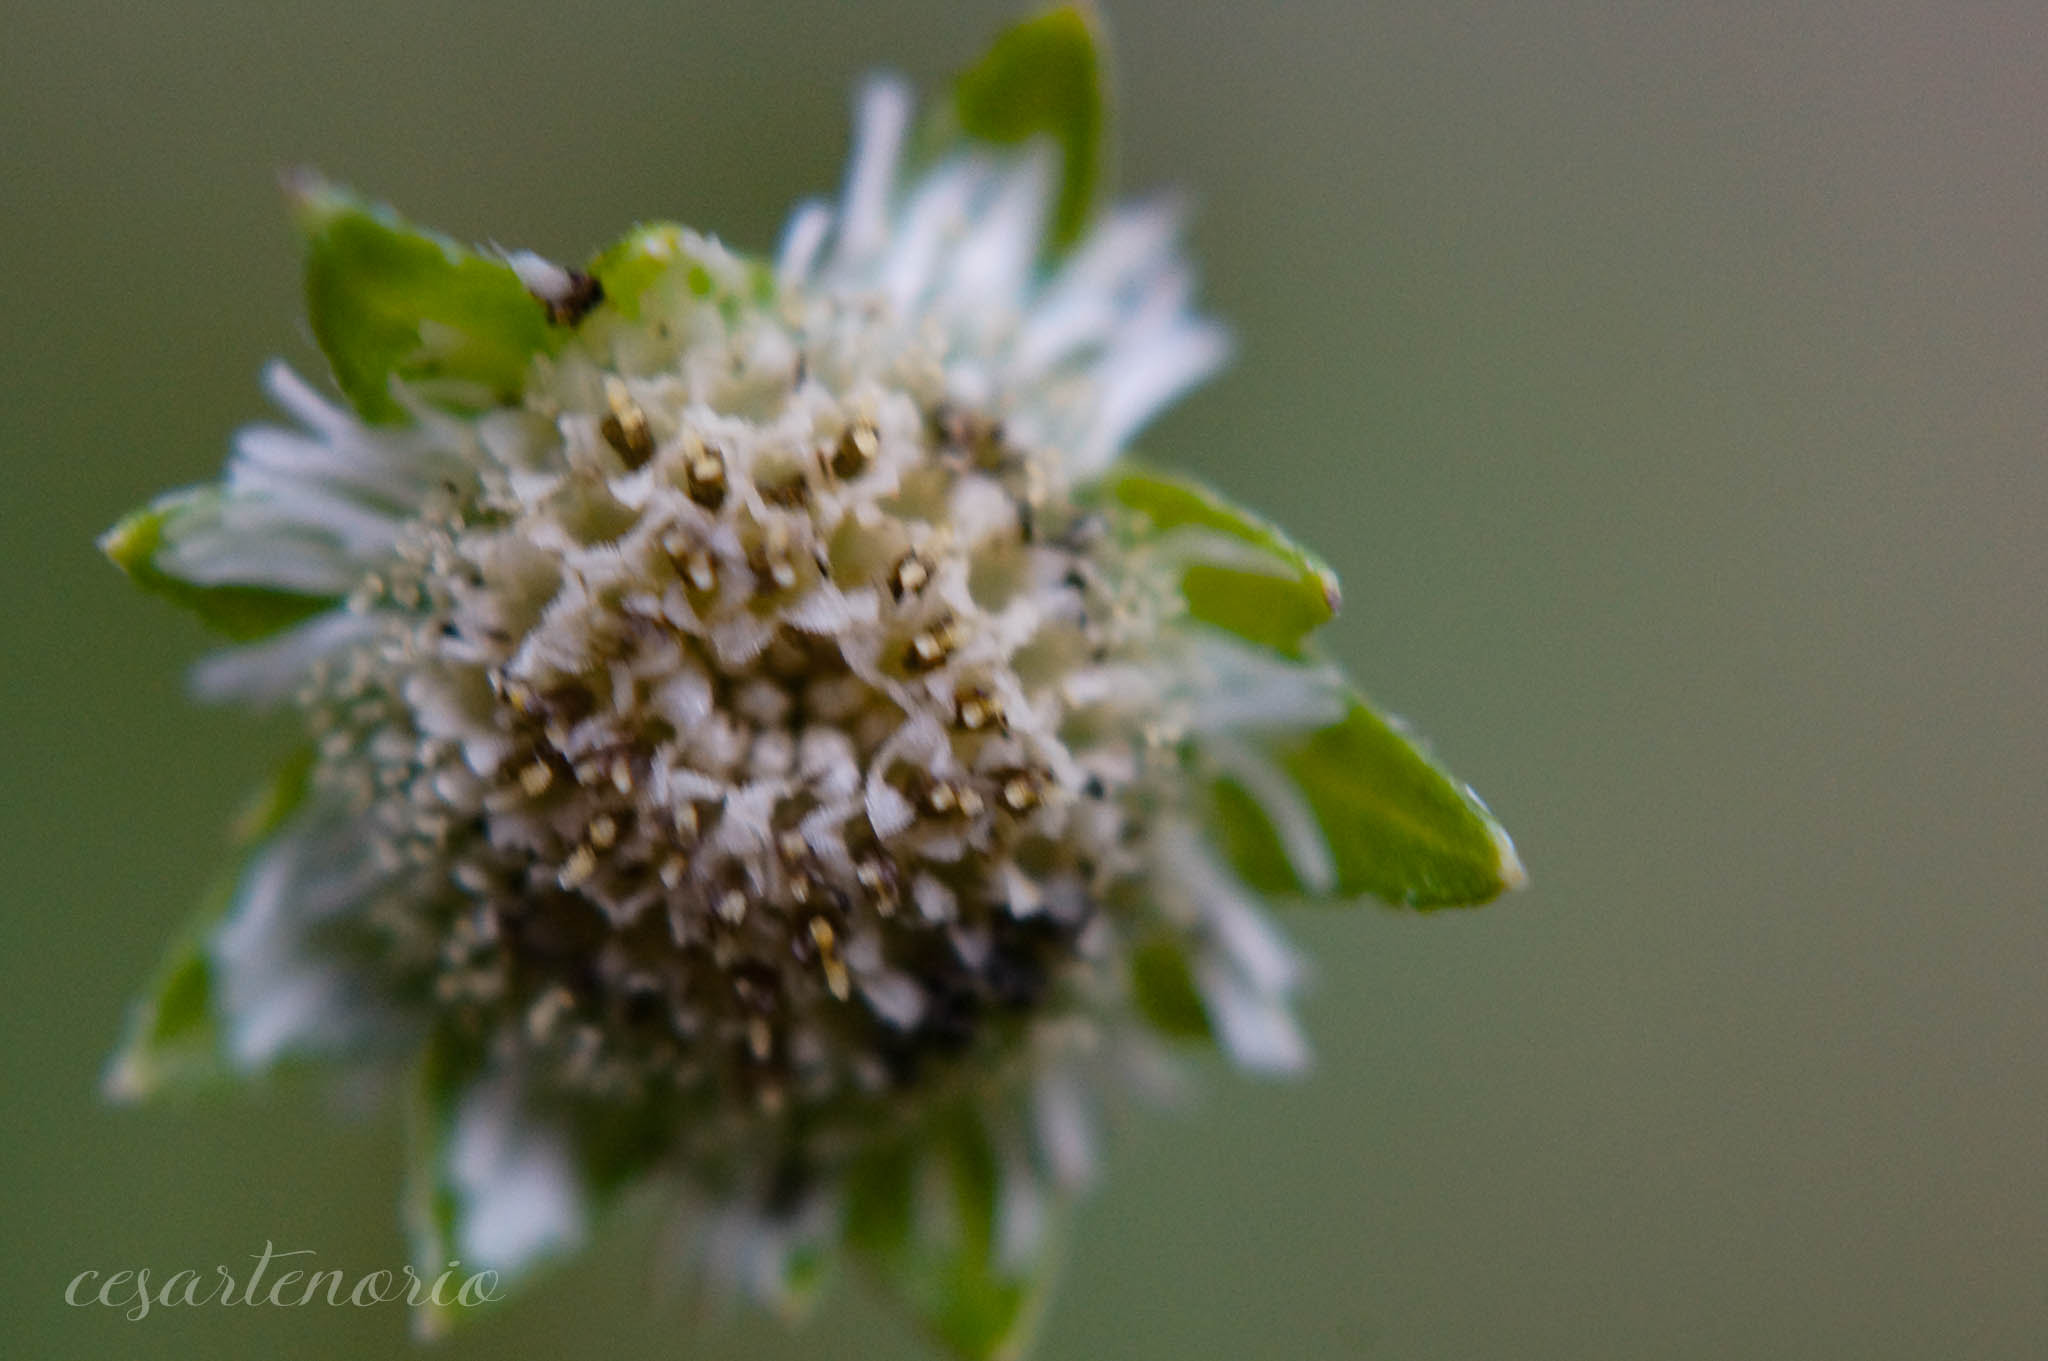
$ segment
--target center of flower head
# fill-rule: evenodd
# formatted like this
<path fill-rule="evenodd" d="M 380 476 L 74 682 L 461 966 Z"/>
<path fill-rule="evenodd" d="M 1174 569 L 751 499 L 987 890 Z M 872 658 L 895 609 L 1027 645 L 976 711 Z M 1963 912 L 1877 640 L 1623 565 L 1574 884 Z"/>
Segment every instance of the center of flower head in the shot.
<path fill-rule="evenodd" d="M 935 341 L 868 302 L 828 295 L 736 304 L 704 278 L 632 319 L 598 316 L 530 388 L 526 402 L 476 421 L 446 499 L 352 603 L 383 630 L 325 682 L 323 777 L 377 817 L 386 864 L 410 869 L 374 917 L 389 965 L 476 1036 L 578 1092 L 676 1100 L 746 1122 L 925 1081 L 938 1059 L 996 1036 L 1076 976 L 1096 914 L 1138 863 L 1126 808 L 1143 763 L 1135 725 L 1090 697 L 1155 625 L 1145 594 L 1119 576 L 1104 525 L 1069 496 L 1057 450 L 1035 447 L 997 400 L 947 364 Z"/>

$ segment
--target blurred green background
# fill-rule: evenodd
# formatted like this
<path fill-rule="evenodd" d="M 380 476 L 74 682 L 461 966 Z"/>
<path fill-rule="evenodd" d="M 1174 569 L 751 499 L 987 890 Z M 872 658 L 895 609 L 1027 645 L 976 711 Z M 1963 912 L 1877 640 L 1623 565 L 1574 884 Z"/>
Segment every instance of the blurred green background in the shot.
<path fill-rule="evenodd" d="M 1304 912 L 1290 926 L 1319 963 L 1314 1080 L 1273 1086 L 1213 1074 L 1199 1103 L 1120 1139 L 1043 1340 L 1045 1358 L 2011 1358 L 2048 1356 L 2048 918 L 2046 914 L 2048 593 L 2048 9 L 1974 4 L 1116 3 L 1122 184 L 1190 188 L 1207 299 L 1240 336 L 1235 368 L 1152 430 L 1148 451 L 1203 472 L 1324 548 L 1348 588 L 1334 643 L 1384 704 L 1411 717 L 1516 832 L 1536 887 L 1476 915 Z M 308 161 L 454 233 L 578 258 L 640 217 L 673 216 L 766 249 L 793 199 L 837 185 L 853 79 L 892 63 L 931 87 L 999 26 L 1002 4 L 114 4 L 11 4 L 0 59 L 0 442 L 5 442 L 4 919 L 6 1220 L 0 1350 L 13 1357 L 400 1357 L 399 1310 L 160 1310 L 139 1323 L 60 1299 L 76 1271 L 242 1262 L 268 1239 L 356 1272 L 399 1263 L 394 1122 L 352 1123 L 301 1090 L 143 1113 L 102 1109 L 94 1085 L 125 1004 L 217 859 L 224 816 L 282 738 L 182 698 L 198 629 L 132 592 L 93 553 L 92 536 L 132 502 L 216 470 L 235 425 L 266 413 L 254 379 L 266 355 L 312 360 L 275 172 Z M 442 1350 L 443 1358 L 914 1356 L 913 1335 L 854 1281 L 801 1333 L 651 1302 L 645 1244 L 622 1237 Z"/>

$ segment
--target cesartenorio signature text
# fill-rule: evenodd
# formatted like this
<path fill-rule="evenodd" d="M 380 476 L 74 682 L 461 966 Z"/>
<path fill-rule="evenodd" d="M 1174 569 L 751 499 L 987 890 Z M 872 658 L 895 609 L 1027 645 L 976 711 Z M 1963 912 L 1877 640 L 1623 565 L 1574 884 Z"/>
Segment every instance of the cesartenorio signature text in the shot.
<path fill-rule="evenodd" d="M 314 1269 L 312 1263 L 289 1260 L 313 1257 L 314 1249 L 279 1251 L 267 1240 L 261 1253 L 251 1255 L 255 1263 L 244 1279 L 222 1264 L 210 1270 L 183 1268 L 159 1278 L 147 1268 L 79 1272 L 68 1284 L 63 1295 L 68 1306 L 117 1308 L 131 1321 L 140 1321 L 154 1309 L 217 1306 L 301 1307 L 314 1304 L 360 1307 L 398 1303 L 419 1307 L 475 1306 L 501 1299 L 499 1272 L 487 1269 L 463 1273 L 458 1259 L 430 1278 L 408 1265 L 396 1271 L 381 1269 L 352 1275 L 340 1268 Z"/>

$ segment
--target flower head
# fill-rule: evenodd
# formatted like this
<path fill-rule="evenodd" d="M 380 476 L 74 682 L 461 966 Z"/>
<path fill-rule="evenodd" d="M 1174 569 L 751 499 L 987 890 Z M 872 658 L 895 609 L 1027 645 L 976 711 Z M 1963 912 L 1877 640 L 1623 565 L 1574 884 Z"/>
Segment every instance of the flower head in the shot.
<path fill-rule="evenodd" d="M 1520 875 L 1507 841 L 1484 811 L 1352 695 L 1307 637 L 1336 607 L 1334 578 L 1280 533 L 1201 488 L 1129 462 L 1131 437 L 1226 355 L 1223 331 L 1195 311 L 1171 203 L 1090 208 L 1101 107 L 1090 18 L 1066 8 L 1013 28 L 957 88 L 947 151 L 906 166 L 910 95 L 890 80 L 866 88 L 842 198 L 798 210 L 772 263 L 675 226 L 645 226 L 583 268 L 459 248 L 309 177 L 290 187 L 308 241 L 312 318 L 346 405 L 276 365 L 267 384 L 293 425 L 245 430 L 220 483 L 166 497 L 110 531 L 105 547 L 132 574 L 245 640 L 200 666 L 203 695 L 300 710 L 309 740 L 253 823 L 248 858 L 139 1010 L 109 1086 L 130 1097 L 207 1070 L 254 1075 L 295 1059 L 411 1072 L 419 1251 L 512 1270 L 578 1240 L 591 1208 L 650 1177 L 673 1183 L 705 1269 L 770 1302 L 799 1302 L 840 1242 L 872 1257 L 949 1344 L 973 1356 L 1013 1347 L 1033 1311 L 1050 1214 L 1092 1167 L 1091 1110 L 1152 1072 L 1171 1041 L 1211 1039 L 1247 1067 L 1292 1070 L 1306 1057 L 1288 1005 L 1301 971 L 1256 894 L 1369 892 L 1419 906 L 1487 899 Z"/>

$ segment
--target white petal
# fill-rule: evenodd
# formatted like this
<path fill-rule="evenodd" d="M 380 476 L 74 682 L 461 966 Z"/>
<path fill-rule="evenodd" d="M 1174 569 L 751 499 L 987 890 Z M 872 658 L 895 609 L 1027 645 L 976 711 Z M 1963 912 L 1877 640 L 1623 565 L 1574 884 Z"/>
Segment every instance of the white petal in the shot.
<path fill-rule="evenodd" d="M 1225 870 L 1195 831 L 1182 823 L 1169 823 L 1156 833 L 1156 869 L 1162 889 L 1182 896 L 1185 905 L 1192 907 L 1225 957 L 1255 989 L 1282 996 L 1299 985 L 1303 968 L 1298 956 L 1267 919 L 1255 895 Z"/>
<path fill-rule="evenodd" d="M 809 201 L 800 205 L 788 223 L 778 252 L 776 271 L 778 283 L 786 290 L 809 282 L 819 251 L 832 225 L 832 214 L 828 205 L 815 201 Z"/>
<path fill-rule="evenodd" d="M 341 408 L 323 398 L 283 360 L 274 360 L 264 369 L 263 384 L 270 396 L 290 414 L 314 431 L 332 438 L 347 435 L 357 424 L 355 419 Z"/>
<path fill-rule="evenodd" d="M 358 981 L 315 948 L 308 935 L 321 924 L 359 906 L 380 880 L 368 857 L 365 831 L 352 820 L 326 816 L 304 816 L 256 855 L 241 877 L 232 909 L 209 943 L 227 1050 L 232 1063 L 246 1071 L 261 1071 L 288 1053 L 341 1053 L 374 1029 Z"/>
<path fill-rule="evenodd" d="M 1305 665 L 1289 662 L 1268 651 L 1244 645 L 1219 634 L 1204 634 L 1194 642 L 1183 675 L 1188 706 L 1188 726 L 1194 732 L 1295 730 L 1328 725 L 1342 718 L 1348 702 L 1341 675 L 1326 665 Z"/>
<path fill-rule="evenodd" d="M 1086 237 L 1038 298 L 1017 338 L 1013 372 L 1020 378 L 1033 378 L 1082 348 L 1103 341 L 1128 314 L 1127 291 L 1141 278 L 1175 268 L 1174 243 L 1182 213 L 1177 202 L 1164 201 L 1115 211 Z"/>
<path fill-rule="evenodd" d="M 331 484 L 308 480 L 298 474 L 240 460 L 228 469 L 227 484 L 233 499 L 226 505 L 224 518 L 233 523 L 248 506 L 249 518 L 265 522 L 282 521 L 301 531 L 331 537 L 356 561 L 367 563 L 388 554 L 401 534 L 403 523 L 392 515 L 367 507 Z"/>
<path fill-rule="evenodd" d="M 1028 1271 L 1037 1258 L 1046 1238 L 1046 1197 L 1022 1143 L 1013 1133 L 996 1139 L 999 1193 L 995 1214 L 997 1264 L 1014 1272 Z"/>
<path fill-rule="evenodd" d="M 193 693 L 204 702 L 240 702 L 263 706 L 278 704 L 292 697 L 309 678 L 314 667 L 372 639 L 380 626 L 374 618 L 338 608 L 318 615 L 261 643 L 219 651 L 200 661 L 193 669 L 190 682 Z"/>
<path fill-rule="evenodd" d="M 1032 1097 L 1036 1142 L 1056 1183 L 1072 1191 L 1092 1182 L 1096 1171 L 1096 1142 L 1092 1119 L 1082 1087 L 1071 1071 L 1055 1070 L 1040 1078 Z"/>
<path fill-rule="evenodd" d="M 438 413 L 418 427 L 369 427 L 346 410 L 325 400 L 282 361 L 273 361 L 266 369 L 263 382 L 272 399 L 301 424 L 325 452 L 303 467 L 320 476 L 365 489 L 375 489 L 391 499 L 391 509 L 412 510 L 429 489 L 448 479 L 467 485 L 467 468 L 461 453 L 463 427 Z M 273 427 L 253 427 L 284 434 Z M 301 450 L 299 459 L 315 457 Z"/>
<path fill-rule="evenodd" d="M 1021 309 L 1026 284 L 1034 264 L 1049 203 L 1054 158 L 1050 148 L 1042 145 L 1007 171 L 995 187 L 993 196 L 953 255 L 943 306 L 968 336 L 985 343 L 999 325 L 1009 325 Z"/>
<path fill-rule="evenodd" d="M 896 231 L 894 244 L 881 271 L 881 287 L 901 311 L 908 313 L 921 304 L 933 286 L 937 265 L 948 237 L 959 230 L 977 182 L 968 165 L 956 164 L 927 176 L 914 191 Z"/>
<path fill-rule="evenodd" d="M 198 585 L 248 585 L 316 595 L 342 595 L 355 586 L 362 576 L 361 566 L 332 538 L 259 502 L 204 496 L 183 500 L 164 522 L 165 542 L 155 555 L 153 565 L 170 575 Z"/>
<path fill-rule="evenodd" d="M 1111 212 L 1080 244 L 1048 288 L 1047 299 L 1050 303 L 1071 295 L 1121 296 L 1134 282 L 1172 265 L 1176 259 L 1175 245 L 1185 213 L 1181 201 L 1169 196 L 1144 203 L 1120 207 Z"/>
<path fill-rule="evenodd" d="M 235 437 L 230 480 L 238 489 L 267 485 L 325 486 L 352 495 L 382 512 L 409 512 L 417 509 L 425 489 L 414 468 L 399 465 L 395 460 L 373 457 L 362 445 L 340 445 L 276 426 L 256 425 L 243 428 Z"/>
<path fill-rule="evenodd" d="M 835 258 L 842 267 L 870 258 L 882 246 L 887 234 L 887 214 L 912 101 L 907 85 L 893 77 L 873 79 L 863 89 L 858 99 L 854 145 L 843 196 Z"/>
<path fill-rule="evenodd" d="M 512 269 L 528 292 L 546 301 L 564 301 L 573 290 L 574 282 L 568 270 L 530 250 L 521 249 L 505 253 L 504 260 Z"/>
<path fill-rule="evenodd" d="M 1224 1047 L 1234 1060 L 1250 1070 L 1277 1073 L 1295 1073 L 1307 1068 L 1309 1056 L 1306 1042 L 1285 1004 L 1248 984 L 1233 969 L 1219 961 L 1204 961 L 1195 967 L 1196 982 Z"/>
<path fill-rule="evenodd" d="M 1074 452 L 1075 474 L 1085 476 L 1106 467 L 1124 447 L 1130 436 L 1175 398 L 1217 370 L 1229 356 L 1229 334 L 1217 323 L 1190 321 L 1138 343 L 1124 344 L 1105 361 L 1098 378 L 1102 386 L 1101 406 L 1094 423 Z"/>
<path fill-rule="evenodd" d="M 467 1267 L 513 1273 L 543 1257 L 575 1245 L 582 1239 L 587 1216 L 583 1193 L 565 1140 L 558 1131 L 538 1123 L 524 1107 L 512 1082 L 501 1079 L 472 1087 L 457 1112 L 449 1146 L 449 1172 L 460 1201 L 458 1252 Z"/>

